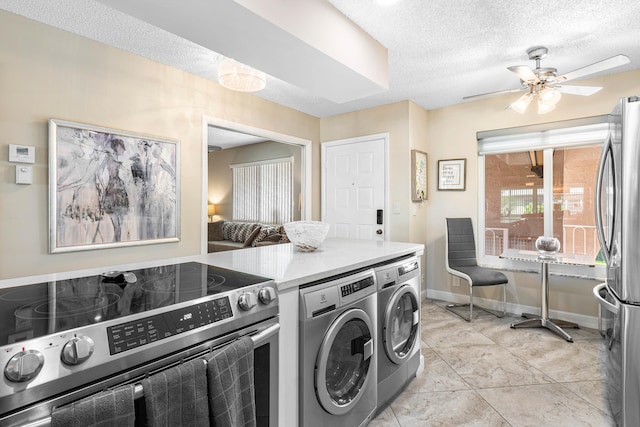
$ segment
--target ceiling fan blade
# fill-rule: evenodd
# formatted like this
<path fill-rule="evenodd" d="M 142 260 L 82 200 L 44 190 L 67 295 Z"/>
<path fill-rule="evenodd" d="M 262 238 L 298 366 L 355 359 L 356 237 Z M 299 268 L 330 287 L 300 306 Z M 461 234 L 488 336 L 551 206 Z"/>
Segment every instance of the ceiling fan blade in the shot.
<path fill-rule="evenodd" d="M 564 85 L 555 85 L 551 86 L 557 89 L 561 92 L 566 94 L 584 96 L 589 96 L 594 94 L 602 89 L 602 87 L 592 86 L 586 86 Z"/>
<path fill-rule="evenodd" d="M 507 90 L 492 92 L 480 94 L 468 96 L 463 97 L 463 100 L 467 100 L 474 99 L 474 100 L 488 98 L 494 96 L 505 94 L 513 93 L 523 91 L 529 89 L 528 85 L 523 87 L 515 89 L 511 89 Z"/>
<path fill-rule="evenodd" d="M 511 66 L 506 68 L 519 76 L 519 78 L 524 82 L 536 82 L 540 80 L 538 78 L 528 66 Z"/>
<path fill-rule="evenodd" d="M 613 68 L 624 65 L 630 62 L 630 59 L 624 55 L 617 55 L 612 57 L 586 66 L 569 72 L 555 78 L 553 83 L 560 83 L 571 80 L 580 78 L 592 74 L 604 71 Z"/>

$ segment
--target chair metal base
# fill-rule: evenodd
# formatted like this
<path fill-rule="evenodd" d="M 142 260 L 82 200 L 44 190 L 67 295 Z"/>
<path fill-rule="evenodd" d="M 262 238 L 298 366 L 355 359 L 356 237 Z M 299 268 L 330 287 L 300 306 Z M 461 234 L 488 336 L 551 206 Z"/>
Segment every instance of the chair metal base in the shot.
<path fill-rule="evenodd" d="M 470 311 L 470 304 L 448 304 L 445 308 L 449 311 L 457 315 L 463 319 L 469 322 L 472 320 L 468 314 Z M 498 311 L 481 307 L 474 304 L 473 306 L 473 310 L 481 310 L 485 312 L 493 315 L 499 318 L 504 317 L 505 313 Z M 466 316 L 459 310 L 454 310 L 457 308 L 466 308 Z"/>
<path fill-rule="evenodd" d="M 510 328 L 545 328 L 557 334 L 569 342 L 573 342 L 573 338 L 565 331 L 561 328 L 574 328 L 579 329 L 579 325 L 575 323 L 556 319 L 546 318 L 539 315 L 527 313 L 521 315 L 527 319 L 519 322 L 512 323 Z"/>

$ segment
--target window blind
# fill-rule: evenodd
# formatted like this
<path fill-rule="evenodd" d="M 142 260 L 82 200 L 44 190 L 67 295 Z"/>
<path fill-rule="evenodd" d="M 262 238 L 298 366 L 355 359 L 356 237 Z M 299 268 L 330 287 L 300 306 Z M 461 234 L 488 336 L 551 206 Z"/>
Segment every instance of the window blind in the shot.
<path fill-rule="evenodd" d="M 563 148 L 601 143 L 605 140 L 609 128 L 607 115 L 535 125 L 489 131 L 483 131 L 477 133 L 479 155 L 494 154 L 523 151 L 542 150 L 549 148 Z"/>
<path fill-rule="evenodd" d="M 293 215 L 293 158 L 287 158 L 256 162 L 231 165 L 233 176 L 233 190 L 232 194 L 233 204 L 233 221 L 258 222 L 268 224 L 281 224 L 292 221 Z"/>

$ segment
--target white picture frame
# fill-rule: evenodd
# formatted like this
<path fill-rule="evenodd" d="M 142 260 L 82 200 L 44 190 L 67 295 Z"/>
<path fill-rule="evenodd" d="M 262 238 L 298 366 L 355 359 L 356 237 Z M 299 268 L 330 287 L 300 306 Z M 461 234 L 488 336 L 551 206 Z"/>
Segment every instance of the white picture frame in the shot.
<path fill-rule="evenodd" d="M 126 246 L 176 242 L 180 240 L 180 141 L 159 137 L 54 119 L 49 119 L 49 253 L 100 249 Z"/>

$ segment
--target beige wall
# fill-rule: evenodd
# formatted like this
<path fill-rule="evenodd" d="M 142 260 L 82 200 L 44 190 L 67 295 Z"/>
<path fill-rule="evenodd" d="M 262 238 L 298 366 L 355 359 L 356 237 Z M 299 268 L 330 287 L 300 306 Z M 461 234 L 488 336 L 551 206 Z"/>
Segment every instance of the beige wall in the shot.
<path fill-rule="evenodd" d="M 504 108 L 518 96 L 510 95 L 456 105 L 428 112 L 428 129 L 430 177 L 427 222 L 426 274 L 427 288 L 434 291 L 468 293 L 468 287 L 452 288 L 450 277 L 444 266 L 444 230 L 446 217 L 470 216 L 476 225 L 478 202 L 476 132 L 606 114 L 610 112 L 620 97 L 640 94 L 640 70 L 610 76 L 581 81 L 575 84 L 601 86 L 605 88 L 589 98 L 565 95 L 554 111 L 545 115 L 538 115 L 532 105 L 524 115 Z M 551 308 L 592 316 L 597 315 L 597 306 L 591 294 L 594 281 L 551 277 Z M 437 191 L 435 171 L 438 159 L 467 158 L 467 188 L 465 192 Z M 539 275 L 509 273 L 510 283 L 507 299 L 511 302 L 524 305 L 539 306 Z M 497 297 L 495 290 L 480 290 L 478 296 Z"/>
<path fill-rule="evenodd" d="M 229 91 L 213 82 L 108 46 L 6 12 L 0 11 L 0 140 L 2 175 L 0 182 L 0 279 L 198 254 L 201 247 L 201 224 L 205 214 L 202 209 L 203 115 L 244 124 L 313 141 L 313 187 L 315 195 L 319 193 L 319 119 L 250 95 Z M 48 141 L 47 120 L 53 118 L 172 138 L 180 141 L 181 167 L 181 242 L 56 254 L 48 254 Z M 8 162 L 8 144 L 35 146 L 34 183 L 30 185 L 15 185 L 15 164 Z M 318 218 L 319 207 L 314 200 L 313 217 Z"/>
<path fill-rule="evenodd" d="M 390 205 L 399 207 L 399 213 L 388 213 L 391 240 L 426 243 L 426 285 L 429 290 L 451 292 L 449 276 L 444 269 L 444 219 L 448 216 L 469 216 L 477 219 L 477 172 L 476 132 L 608 113 L 622 95 L 640 94 L 640 70 L 579 82 L 603 86 L 603 90 L 588 98 L 565 95 L 556 110 L 546 115 L 537 115 L 533 107 L 524 116 L 503 108 L 514 99 L 509 95 L 426 112 L 408 100 L 402 102 L 322 119 L 307 115 L 253 96 L 225 90 L 213 82 L 33 21 L 2 11 L 0 17 L 0 137 L 2 175 L 0 186 L 0 279 L 194 254 L 201 248 L 203 139 L 202 124 L 204 115 L 298 137 L 312 141 L 312 218 L 320 218 L 320 142 L 388 132 L 390 137 Z M 181 242 L 177 243 L 58 254 L 48 254 L 48 156 L 47 121 L 49 117 L 178 139 L 181 143 Z M 597 307 L 590 296 L 592 282 L 553 278 L 551 307 L 594 316 Z M 467 158 L 467 189 L 463 192 L 436 191 L 436 161 L 451 158 Z M 410 149 L 427 151 L 429 165 L 428 200 L 423 204 L 412 204 L 410 196 Z M 33 186 L 15 185 L 15 165 L 8 162 L 8 144 L 33 145 L 36 149 Z M 539 305 L 537 275 L 509 273 L 511 281 L 509 301 L 534 306 Z"/>
<path fill-rule="evenodd" d="M 301 216 L 300 194 L 301 188 L 301 170 L 302 162 L 300 146 L 269 141 L 209 153 L 208 158 L 208 186 L 209 203 L 216 204 L 216 215 L 213 220 L 232 220 L 232 171 L 229 165 L 292 157 L 294 161 L 293 168 L 294 172 L 293 176 L 294 184 L 293 190 L 294 202 L 293 220 L 300 220 Z"/>
<path fill-rule="evenodd" d="M 389 212 L 385 213 L 390 228 L 387 240 L 418 243 L 426 243 L 427 225 L 427 203 L 412 203 L 411 198 L 411 149 L 417 149 L 428 153 L 428 112 L 409 100 L 387 105 L 321 119 L 321 141 L 326 142 L 382 133 L 389 133 Z"/>

